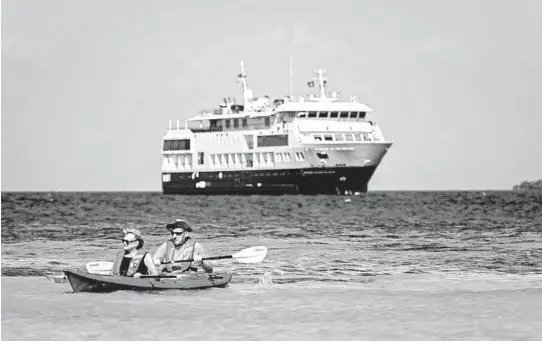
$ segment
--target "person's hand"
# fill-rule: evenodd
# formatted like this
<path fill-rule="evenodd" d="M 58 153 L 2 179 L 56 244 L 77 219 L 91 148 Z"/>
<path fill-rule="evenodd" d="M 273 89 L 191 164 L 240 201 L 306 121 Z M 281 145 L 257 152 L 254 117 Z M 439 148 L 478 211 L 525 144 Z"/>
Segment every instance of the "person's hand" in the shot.
<path fill-rule="evenodd" d="M 141 273 L 137 272 L 139 273 L 135 273 L 133 277 L 136 278 L 137 278 L 141 277 Z"/>
<path fill-rule="evenodd" d="M 193 258 L 193 260 L 197 262 L 202 261 L 202 256 L 198 255 L 194 255 Z"/>

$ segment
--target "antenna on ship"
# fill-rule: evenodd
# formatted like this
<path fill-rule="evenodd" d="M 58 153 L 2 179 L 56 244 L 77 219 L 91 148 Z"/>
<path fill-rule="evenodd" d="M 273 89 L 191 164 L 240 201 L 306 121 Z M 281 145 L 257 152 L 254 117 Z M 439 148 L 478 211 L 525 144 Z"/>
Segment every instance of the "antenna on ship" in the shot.
<path fill-rule="evenodd" d="M 292 55 L 290 52 L 289 59 L 289 71 L 290 89 L 290 100 L 292 100 L 293 96 L 293 78 L 292 61 Z"/>
<path fill-rule="evenodd" d="M 252 90 L 247 87 L 246 77 L 244 65 L 244 61 L 242 59 L 240 63 L 241 68 L 241 72 L 242 73 L 238 74 L 238 79 L 241 83 L 243 89 L 243 93 L 245 110 L 247 109 L 249 105 L 249 101 L 253 98 L 253 95 Z"/>
<path fill-rule="evenodd" d="M 241 83 L 243 90 L 244 93 L 247 89 L 247 87 L 246 76 L 244 66 L 244 62 L 242 59 L 240 62 L 241 69 L 241 73 L 239 75 L 238 73 L 238 78 Z"/>
<path fill-rule="evenodd" d="M 326 83 L 327 85 L 327 80 L 323 78 L 325 77 L 322 75 L 326 72 L 325 69 L 318 68 L 320 69 L 315 70 L 318 74 L 319 87 L 320 91 L 320 98 L 326 98 L 325 89 Z"/>

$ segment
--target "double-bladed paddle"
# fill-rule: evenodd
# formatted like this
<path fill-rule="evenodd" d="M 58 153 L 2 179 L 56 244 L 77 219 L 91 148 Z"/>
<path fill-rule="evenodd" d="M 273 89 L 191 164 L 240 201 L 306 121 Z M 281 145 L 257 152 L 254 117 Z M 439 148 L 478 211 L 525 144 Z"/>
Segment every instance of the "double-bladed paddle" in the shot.
<path fill-rule="evenodd" d="M 210 260 L 233 259 L 239 263 L 252 264 L 261 262 L 266 256 L 268 249 L 264 246 L 255 246 L 240 251 L 232 255 L 220 256 L 208 257 L 202 258 L 202 261 Z M 168 264 L 186 262 L 190 262 L 194 261 L 192 258 L 187 260 L 181 260 L 169 262 L 163 262 L 160 264 Z"/>

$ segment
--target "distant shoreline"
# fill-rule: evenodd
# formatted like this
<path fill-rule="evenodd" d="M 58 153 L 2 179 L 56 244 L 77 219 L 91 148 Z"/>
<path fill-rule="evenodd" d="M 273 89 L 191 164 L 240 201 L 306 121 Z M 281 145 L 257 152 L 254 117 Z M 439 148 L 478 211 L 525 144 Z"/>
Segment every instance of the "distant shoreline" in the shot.
<path fill-rule="evenodd" d="M 513 191 L 518 192 L 542 192 L 542 179 L 535 181 L 524 181 L 520 184 L 513 187 Z"/>

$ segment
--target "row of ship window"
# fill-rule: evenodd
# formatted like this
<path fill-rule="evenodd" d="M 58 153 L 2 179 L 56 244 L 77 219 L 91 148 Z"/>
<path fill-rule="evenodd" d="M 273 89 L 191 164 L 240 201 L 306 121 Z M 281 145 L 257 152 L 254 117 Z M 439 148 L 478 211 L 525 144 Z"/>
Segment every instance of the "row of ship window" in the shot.
<path fill-rule="evenodd" d="M 315 142 L 345 141 L 349 142 L 358 141 L 374 141 L 375 139 L 373 135 L 369 133 L 347 133 L 345 134 L 339 133 L 333 134 L 312 134 Z M 288 135 L 264 135 L 262 136 L 257 136 L 257 146 L 261 147 L 284 146 L 288 146 Z M 165 140 L 163 148 L 164 151 L 171 151 L 190 150 L 190 140 L 186 139 L 184 140 Z M 250 149 L 254 149 L 254 140 L 252 135 L 245 135 L 245 137 L 247 144 Z"/>
<path fill-rule="evenodd" d="M 338 141 L 345 141 L 349 142 L 358 141 L 374 141 L 375 139 L 371 133 L 355 133 L 351 134 L 347 133 L 345 134 L 339 133 L 334 134 L 313 134 L 315 142 Z"/>
<path fill-rule="evenodd" d="M 273 122 L 277 119 L 281 121 L 294 119 L 295 117 L 302 118 L 330 118 L 353 119 L 364 119 L 366 115 L 366 112 L 360 112 L 354 111 L 350 112 L 334 111 L 301 111 L 297 112 L 281 112 L 268 116 L 251 118 L 250 122 L 257 122 L 263 119 L 265 127 L 270 127 Z M 248 118 L 233 118 L 231 119 L 218 119 L 210 121 L 210 127 L 206 129 L 192 129 L 198 131 L 222 131 L 223 129 L 238 128 L 248 128 Z"/>
<path fill-rule="evenodd" d="M 353 112 L 345 111 L 301 111 L 297 112 L 279 112 L 279 113 L 264 117 L 265 125 L 269 126 L 271 123 L 271 119 L 275 120 L 275 116 L 278 116 L 279 120 L 287 118 L 291 119 L 296 117 L 303 118 L 333 118 L 356 119 L 362 119 L 366 117 L 366 112 L 351 111 Z M 237 117 L 233 119 L 223 119 L 212 120 L 211 123 L 212 126 L 221 126 L 221 122 L 224 121 L 224 126 L 229 129 L 233 124 L 234 129 L 239 127 L 239 120 L 241 120 L 242 127 L 248 127 L 248 123 L 247 118 L 238 119 Z M 261 117 L 256 117 L 257 120 L 261 119 Z"/>
<path fill-rule="evenodd" d="M 238 128 L 240 127 L 240 122 L 242 128 L 248 128 L 248 118 L 233 118 L 231 119 L 218 119 L 210 121 L 210 126 L 209 131 L 222 131 L 223 129 Z M 275 115 L 271 115 L 271 116 L 250 118 L 251 123 L 258 123 L 263 119 L 265 127 L 271 127 L 271 119 L 275 120 Z"/>
<path fill-rule="evenodd" d="M 204 152 L 199 152 L 197 157 L 198 161 L 198 165 L 204 165 L 206 160 L 208 163 L 211 168 L 226 168 L 249 167 L 260 167 L 273 166 L 274 163 L 285 162 L 292 162 L 291 152 L 272 152 L 250 153 L 207 154 L 207 160 Z M 171 155 L 163 158 L 165 167 L 173 165 L 177 168 L 181 168 L 192 169 L 192 154 L 182 154 L 180 155 Z M 305 161 L 305 156 L 303 152 L 294 152 L 294 157 L 295 161 Z"/>
<path fill-rule="evenodd" d="M 346 112 L 330 111 L 332 112 L 324 111 L 310 111 L 308 112 L 301 112 L 297 113 L 297 117 L 304 118 L 306 117 L 311 118 L 345 118 L 356 119 L 360 118 L 362 119 L 366 117 L 366 112 Z"/>
<path fill-rule="evenodd" d="M 245 179 L 253 177 L 267 177 L 274 176 L 272 177 L 283 176 L 295 176 L 297 172 L 293 171 L 285 170 L 278 171 L 274 170 L 260 171 L 255 171 L 251 170 L 249 171 L 241 171 L 219 172 L 208 172 L 172 173 L 173 180 L 192 180 L 197 178 L 199 180 L 207 180 L 230 179 Z"/>
<path fill-rule="evenodd" d="M 281 134 L 279 135 L 267 135 L 257 136 L 257 147 L 269 147 L 284 146 L 288 146 L 288 135 Z M 181 140 L 165 140 L 163 146 L 163 151 L 175 151 L 190 150 L 191 145 L 189 139 L 185 139 Z M 254 139 L 253 135 L 244 135 L 247 144 L 250 149 L 254 149 Z"/>

